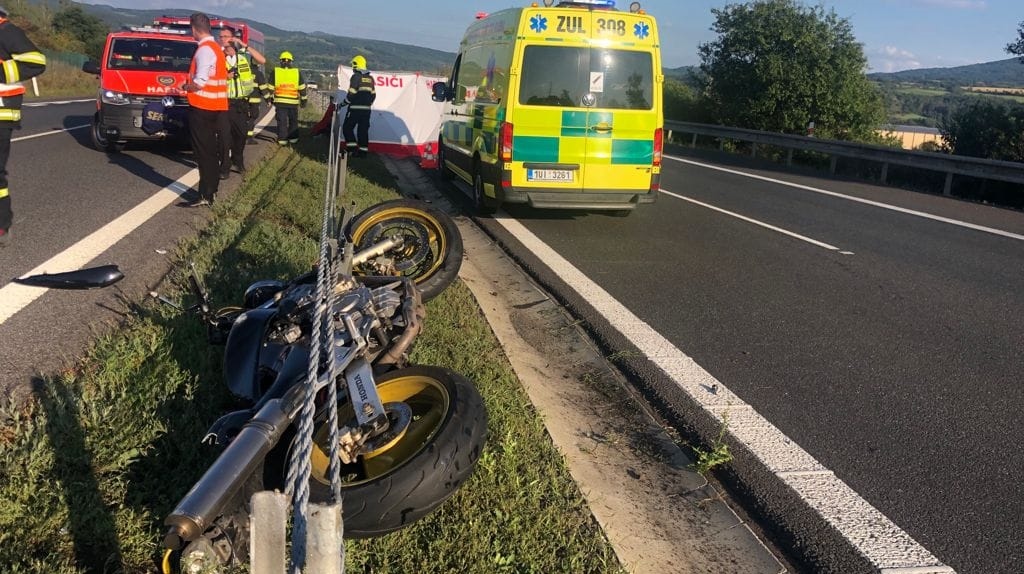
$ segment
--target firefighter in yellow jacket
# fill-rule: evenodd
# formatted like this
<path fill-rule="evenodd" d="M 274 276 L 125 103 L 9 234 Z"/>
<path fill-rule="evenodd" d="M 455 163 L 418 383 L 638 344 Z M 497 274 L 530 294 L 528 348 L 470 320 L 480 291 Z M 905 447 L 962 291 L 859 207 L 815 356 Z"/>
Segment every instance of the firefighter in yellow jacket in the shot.
<path fill-rule="evenodd" d="M 8 11 L 0 6 L 0 247 L 8 240 L 13 217 L 8 185 L 6 165 L 9 157 L 13 130 L 20 128 L 21 106 L 26 88 L 20 82 L 41 74 L 46 68 L 46 58 L 21 29 L 8 20 Z"/>
<path fill-rule="evenodd" d="M 297 68 L 293 66 L 293 58 L 291 52 L 285 51 L 280 54 L 279 61 L 279 66 L 269 71 L 264 88 L 265 95 L 275 105 L 278 134 L 278 144 L 284 145 L 297 143 L 299 138 L 298 119 L 298 110 L 300 106 L 305 107 L 307 103 L 307 92 L 302 72 Z"/>

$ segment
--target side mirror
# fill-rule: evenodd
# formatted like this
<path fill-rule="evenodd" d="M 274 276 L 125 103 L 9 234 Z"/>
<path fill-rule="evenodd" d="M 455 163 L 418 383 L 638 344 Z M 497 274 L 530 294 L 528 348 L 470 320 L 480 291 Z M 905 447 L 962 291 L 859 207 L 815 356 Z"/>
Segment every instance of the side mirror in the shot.
<path fill-rule="evenodd" d="M 73 271 L 51 274 L 42 274 L 13 279 L 13 282 L 25 285 L 47 288 L 71 290 L 80 290 L 106 287 L 119 281 L 125 277 L 115 264 Z"/>
<path fill-rule="evenodd" d="M 452 99 L 447 84 L 440 82 L 435 82 L 432 87 L 432 100 L 436 102 L 444 102 Z"/>
<path fill-rule="evenodd" d="M 88 60 L 82 64 L 82 71 L 91 74 L 99 76 L 101 72 L 99 63 L 94 60 Z"/>

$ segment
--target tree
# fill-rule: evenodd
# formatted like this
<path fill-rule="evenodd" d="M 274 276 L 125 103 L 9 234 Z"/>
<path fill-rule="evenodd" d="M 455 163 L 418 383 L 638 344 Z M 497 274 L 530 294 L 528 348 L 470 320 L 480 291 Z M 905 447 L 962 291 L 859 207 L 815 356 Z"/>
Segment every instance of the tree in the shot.
<path fill-rule="evenodd" d="M 719 39 L 700 45 L 701 70 L 705 79 L 704 94 L 716 122 L 727 125 L 785 133 L 804 133 L 810 121 L 819 137 L 878 142 L 876 129 L 885 120 L 885 110 L 880 92 L 865 76 L 867 65 L 861 45 L 855 39 L 849 21 L 821 7 L 808 8 L 793 0 L 760 0 L 742 4 L 732 4 L 711 11 L 716 19 L 711 29 L 719 34 Z"/>
<path fill-rule="evenodd" d="M 61 8 L 54 15 L 52 19 L 52 27 L 57 34 L 64 34 L 77 40 L 81 45 L 81 49 L 90 57 L 97 60 L 101 58 L 105 40 L 109 30 L 106 24 L 100 19 L 87 13 L 78 5 L 62 3 Z"/>
<path fill-rule="evenodd" d="M 987 98 L 979 98 L 953 110 L 940 125 L 945 148 L 953 154 L 990 159 L 1020 162 L 1024 161 L 1024 106 L 1017 104 L 1008 106 Z"/>
<path fill-rule="evenodd" d="M 1018 37 L 1015 41 L 1008 44 L 1004 49 L 1009 53 L 1018 56 L 1021 62 L 1024 63 L 1024 20 L 1018 25 Z"/>

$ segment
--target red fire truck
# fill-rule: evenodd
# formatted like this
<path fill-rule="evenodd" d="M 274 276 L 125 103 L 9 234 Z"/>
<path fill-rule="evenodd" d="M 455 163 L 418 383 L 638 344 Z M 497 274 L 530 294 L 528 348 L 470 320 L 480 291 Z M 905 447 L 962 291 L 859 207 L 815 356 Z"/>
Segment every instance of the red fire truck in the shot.
<path fill-rule="evenodd" d="M 220 30 L 226 28 L 230 29 L 241 39 L 244 44 L 251 46 L 261 53 L 265 55 L 265 41 L 263 33 L 242 22 L 216 18 L 211 18 L 211 25 L 214 38 L 218 37 Z M 189 34 L 191 29 L 188 16 L 170 16 L 164 15 L 154 19 L 153 24 L 158 27 L 182 30 Z"/>
<path fill-rule="evenodd" d="M 172 125 L 166 130 L 144 130 L 144 114 L 162 113 L 164 108 L 187 109 L 188 103 L 184 93 L 180 92 L 180 86 L 186 82 L 192 58 L 197 46 L 190 33 L 168 28 L 144 27 L 132 27 L 108 34 L 101 62 L 87 61 L 82 68 L 85 72 L 98 75 L 100 83 L 92 126 L 92 139 L 96 148 L 108 152 L 120 151 L 127 142 L 176 138 L 188 140 L 184 129 L 175 130 Z M 152 111 L 158 104 L 160 112 Z"/>

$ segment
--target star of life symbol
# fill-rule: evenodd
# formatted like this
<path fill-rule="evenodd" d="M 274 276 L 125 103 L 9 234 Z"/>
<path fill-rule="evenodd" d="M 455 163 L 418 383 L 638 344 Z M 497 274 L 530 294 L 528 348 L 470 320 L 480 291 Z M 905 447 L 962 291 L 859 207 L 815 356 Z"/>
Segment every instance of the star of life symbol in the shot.
<path fill-rule="evenodd" d="M 640 39 L 644 39 L 650 34 L 649 24 L 641 22 L 634 25 L 634 35 Z"/>
<path fill-rule="evenodd" d="M 531 18 L 530 22 L 530 26 L 533 31 L 537 32 L 541 32 L 547 29 L 547 18 L 543 16 L 539 15 Z"/>

